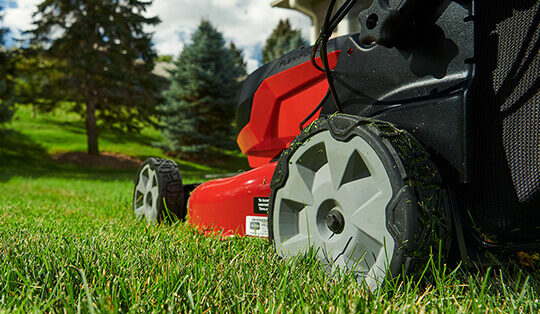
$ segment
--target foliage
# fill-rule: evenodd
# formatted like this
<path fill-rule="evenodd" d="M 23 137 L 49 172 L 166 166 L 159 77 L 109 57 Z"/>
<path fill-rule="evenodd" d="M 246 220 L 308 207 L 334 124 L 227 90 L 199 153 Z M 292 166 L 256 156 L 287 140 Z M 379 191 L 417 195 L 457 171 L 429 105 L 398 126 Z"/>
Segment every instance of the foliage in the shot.
<path fill-rule="evenodd" d="M 160 23 L 157 17 L 146 18 L 143 14 L 151 2 L 134 0 L 46 0 L 39 5 L 34 17 L 34 29 L 30 31 L 33 45 L 44 47 L 37 58 L 50 61 L 47 71 L 55 71 L 59 75 L 50 79 L 42 90 L 43 94 L 35 96 L 41 99 L 48 99 L 55 103 L 62 101 L 68 101 L 76 103 L 74 110 L 86 117 L 88 150 L 89 154 L 99 154 L 97 120 L 102 120 L 106 126 L 126 127 L 130 130 L 141 129 L 141 123 L 151 123 L 151 117 L 160 98 L 158 91 L 159 79 L 151 73 L 156 55 L 151 45 L 151 35 L 143 30 L 145 26 Z"/>
<path fill-rule="evenodd" d="M 50 112 L 55 109 L 58 105 L 62 95 L 61 89 L 56 87 L 54 82 L 59 82 L 63 77 L 63 73 L 59 72 L 59 60 L 48 58 L 39 54 L 39 48 L 30 48 L 23 50 L 19 50 L 16 58 L 14 62 L 17 74 L 14 86 L 14 96 L 18 104 L 30 104 L 33 108 L 33 115 L 35 116 L 37 111 L 44 112 Z"/>
<path fill-rule="evenodd" d="M 5 123 L 10 121 L 14 111 L 12 93 L 13 87 L 14 67 L 12 59 L 12 52 L 7 50 L 4 46 L 4 36 L 7 32 L 8 29 L 0 28 L 0 127 Z M 0 23 L 2 20 L 4 16 L 0 15 Z"/>
<path fill-rule="evenodd" d="M 173 56 L 169 55 L 161 55 L 156 58 L 156 62 L 173 62 Z"/>
<path fill-rule="evenodd" d="M 241 49 L 237 48 L 233 42 L 232 41 L 229 45 L 229 50 L 233 55 L 235 64 L 239 67 L 242 74 L 243 75 L 247 74 L 246 73 L 247 63 L 245 62 L 243 58 L 243 54 Z"/>
<path fill-rule="evenodd" d="M 163 125 L 163 134 L 166 139 L 162 144 L 164 149 L 174 154 L 195 155 L 199 156 L 211 154 L 213 147 L 223 148 L 232 146 L 234 131 L 232 123 L 241 85 L 240 78 L 245 75 L 245 66 L 241 60 L 241 52 L 232 45 L 228 49 L 221 34 L 216 30 L 208 20 L 202 20 L 198 28 L 192 35 L 192 43 L 186 46 L 175 63 L 176 68 L 172 72 L 170 88 L 164 93 L 167 102 L 161 107 L 161 121 Z"/>
<path fill-rule="evenodd" d="M 286 53 L 291 51 L 301 46 L 304 46 L 308 43 L 302 38 L 300 30 L 293 30 L 288 19 L 285 20 L 280 20 L 278 24 L 266 41 L 266 44 L 262 51 L 262 63 L 264 64 L 280 57 Z"/>

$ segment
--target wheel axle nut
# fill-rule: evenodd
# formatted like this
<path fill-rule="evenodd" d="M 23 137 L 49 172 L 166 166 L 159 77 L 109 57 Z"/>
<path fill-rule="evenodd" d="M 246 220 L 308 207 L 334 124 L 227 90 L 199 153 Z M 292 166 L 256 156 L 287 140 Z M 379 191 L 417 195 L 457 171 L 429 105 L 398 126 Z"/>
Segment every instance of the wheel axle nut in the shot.
<path fill-rule="evenodd" d="M 332 232 L 336 234 L 341 234 L 339 233 L 343 232 L 345 223 L 344 218 L 340 211 L 336 209 L 332 209 L 327 215 L 325 219 L 327 226 Z"/>

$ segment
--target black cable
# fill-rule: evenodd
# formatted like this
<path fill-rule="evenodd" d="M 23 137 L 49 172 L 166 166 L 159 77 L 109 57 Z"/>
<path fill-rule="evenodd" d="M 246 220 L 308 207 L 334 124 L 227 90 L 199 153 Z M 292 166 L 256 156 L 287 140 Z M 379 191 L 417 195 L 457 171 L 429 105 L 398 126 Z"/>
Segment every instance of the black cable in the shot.
<path fill-rule="evenodd" d="M 329 65 L 327 51 L 327 44 L 330 37 L 332 33 L 329 27 L 331 16 L 336 0 L 331 0 L 328 7 L 325 17 L 320 36 L 322 36 L 320 52 L 320 57 L 322 61 L 328 85 L 338 113 L 341 113 L 342 111 L 334 84 L 333 73 Z"/>
<path fill-rule="evenodd" d="M 310 59 L 313 66 L 318 70 L 322 72 L 324 72 L 324 69 L 319 66 L 316 62 L 315 60 L 317 49 L 322 39 L 323 38 L 319 35 L 315 43 L 314 44 L 311 54 L 311 58 Z"/>
<path fill-rule="evenodd" d="M 310 60 L 312 64 L 317 70 L 325 72 L 325 74 L 329 87 L 329 88 L 322 101 L 317 106 L 299 125 L 300 130 L 302 130 L 304 125 L 323 105 L 331 94 L 335 104 L 337 112 L 343 112 L 334 83 L 333 72 L 329 65 L 327 51 L 327 44 L 333 32 L 340 22 L 350 11 L 355 4 L 357 0 L 347 0 L 342 4 L 333 16 L 331 15 L 337 0 L 331 0 L 328 6 L 320 33 L 315 42 L 311 53 Z M 317 50 L 320 45 L 320 56 L 323 67 L 318 65 L 315 59 Z"/>
<path fill-rule="evenodd" d="M 305 123 L 311 119 L 316 113 L 317 111 L 321 109 L 323 105 L 326 101 L 330 95 L 330 90 L 328 89 L 325 95 L 321 101 L 313 111 L 299 124 L 299 128 L 301 132 L 302 131 Z"/>
<path fill-rule="evenodd" d="M 333 31 L 341 21 L 350 11 L 353 7 L 356 4 L 357 0 L 348 0 L 342 5 L 331 20 L 330 23 L 330 29 L 333 33 Z"/>
<path fill-rule="evenodd" d="M 343 113 L 341 106 L 334 83 L 333 73 L 329 65 L 327 53 L 327 42 L 329 38 L 326 34 L 323 38 L 321 48 L 321 61 L 322 59 L 328 85 L 338 113 Z"/>
<path fill-rule="evenodd" d="M 329 29 L 328 26 L 332 16 L 332 12 L 335 5 L 336 0 L 331 0 L 328 6 L 325 16 L 322 28 L 321 35 L 332 35 L 330 34 L 326 34 L 326 31 Z"/>
<path fill-rule="evenodd" d="M 328 24 L 330 20 L 331 14 L 335 5 L 336 0 L 331 0 L 328 6 L 320 33 L 313 47 L 311 57 L 311 61 L 315 68 L 326 73 L 326 69 L 322 68 L 316 63 L 315 59 L 316 53 L 318 46 L 322 43 L 320 54 L 321 59 L 323 59 L 323 47 L 327 44 L 324 40 L 325 37 L 329 38 L 332 33 L 328 34 Z M 324 68 L 324 61 L 323 66 Z"/>
<path fill-rule="evenodd" d="M 324 72 L 324 69 L 317 64 L 315 60 L 317 50 L 323 38 L 324 33 L 328 34 L 332 34 L 335 29 L 339 23 L 352 8 L 357 0 L 348 0 L 339 8 L 335 15 L 331 18 L 329 22 L 330 26 L 328 29 L 324 29 L 324 24 L 321 30 L 321 32 L 317 38 L 315 43 L 314 43 L 310 59 L 313 66 L 320 71 Z M 328 14 L 330 7 L 327 10 L 327 14 Z"/>

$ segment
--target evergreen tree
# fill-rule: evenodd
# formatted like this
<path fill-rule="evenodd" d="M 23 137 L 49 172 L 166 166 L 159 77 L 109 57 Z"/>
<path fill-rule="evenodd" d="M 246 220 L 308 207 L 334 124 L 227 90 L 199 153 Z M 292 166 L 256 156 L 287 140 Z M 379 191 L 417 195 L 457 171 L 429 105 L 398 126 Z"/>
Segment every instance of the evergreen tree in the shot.
<path fill-rule="evenodd" d="M 58 71 L 58 61 L 54 59 L 49 59 L 43 58 L 40 54 L 39 48 L 28 48 L 22 51 L 18 50 L 14 61 L 17 74 L 13 88 L 15 98 L 19 104 L 27 104 L 33 106 L 33 114 L 34 118 L 37 111 L 44 112 L 48 112 L 54 109 L 56 104 L 55 99 L 61 99 L 62 93 L 57 93 L 62 88 L 58 88 L 53 84 L 62 80 L 63 74 Z"/>
<path fill-rule="evenodd" d="M 173 61 L 173 56 L 169 55 L 161 55 L 163 56 L 159 56 L 156 58 L 156 62 L 166 62 L 168 63 Z"/>
<path fill-rule="evenodd" d="M 143 30 L 145 26 L 160 23 L 157 17 L 146 18 L 143 14 L 152 1 L 126 0 L 46 0 L 39 5 L 34 17 L 34 29 L 29 32 L 33 35 L 32 43 L 48 47 L 43 52 L 42 58 L 49 60 L 58 76 L 50 80 L 45 91 L 55 91 L 44 96 L 53 98 L 54 102 L 71 101 L 77 104 L 74 108 L 85 117 L 88 148 L 89 154 L 99 155 L 97 120 L 99 119 L 108 127 L 126 127 L 131 131 L 140 129 L 142 123 L 151 123 L 150 118 L 161 98 L 158 91 L 159 80 L 151 73 L 156 55 L 151 43 L 151 35 Z"/>
<path fill-rule="evenodd" d="M 301 36 L 301 30 L 293 30 L 288 19 L 284 20 L 280 20 L 278 24 L 266 41 L 266 44 L 262 51 L 262 64 L 266 63 L 276 59 L 289 52 L 299 47 L 307 44 L 305 40 Z"/>
<path fill-rule="evenodd" d="M 11 120 L 14 111 L 12 104 L 12 96 L 13 76 L 14 66 L 12 61 L 11 54 L 4 46 L 4 36 L 7 32 L 7 30 L 3 28 L 0 28 L 0 126 L 7 122 Z M 0 23 L 2 20 L 4 16 L 0 15 Z"/>
<path fill-rule="evenodd" d="M 244 62 L 243 54 L 241 49 L 236 48 L 236 46 L 231 42 L 229 46 L 229 50 L 232 52 L 234 57 L 235 63 L 240 69 L 242 73 L 244 76 L 247 72 L 246 73 L 247 65 L 245 61 Z"/>
<path fill-rule="evenodd" d="M 162 131 L 165 138 L 164 149 L 175 154 L 194 156 L 205 156 L 211 153 L 213 147 L 221 148 L 231 146 L 235 132 L 232 123 L 239 93 L 241 86 L 240 78 L 245 75 L 245 68 L 238 64 L 238 50 L 227 48 L 221 33 L 216 30 L 208 20 L 202 20 L 198 28 L 191 36 L 192 43 L 184 48 L 175 63 L 176 69 L 171 72 L 171 85 L 165 93 L 166 103 L 161 107 L 162 111 L 161 121 L 164 125 Z"/>

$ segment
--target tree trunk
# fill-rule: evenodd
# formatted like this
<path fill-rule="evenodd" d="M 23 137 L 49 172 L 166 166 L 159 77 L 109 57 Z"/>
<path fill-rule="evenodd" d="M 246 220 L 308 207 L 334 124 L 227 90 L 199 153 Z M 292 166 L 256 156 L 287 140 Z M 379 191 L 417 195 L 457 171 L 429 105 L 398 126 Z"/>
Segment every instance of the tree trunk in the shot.
<path fill-rule="evenodd" d="M 95 111 L 95 98 L 91 96 L 86 98 L 86 128 L 87 138 L 88 154 L 97 156 L 101 154 L 99 152 L 98 141 L 98 136 L 96 120 Z"/>

